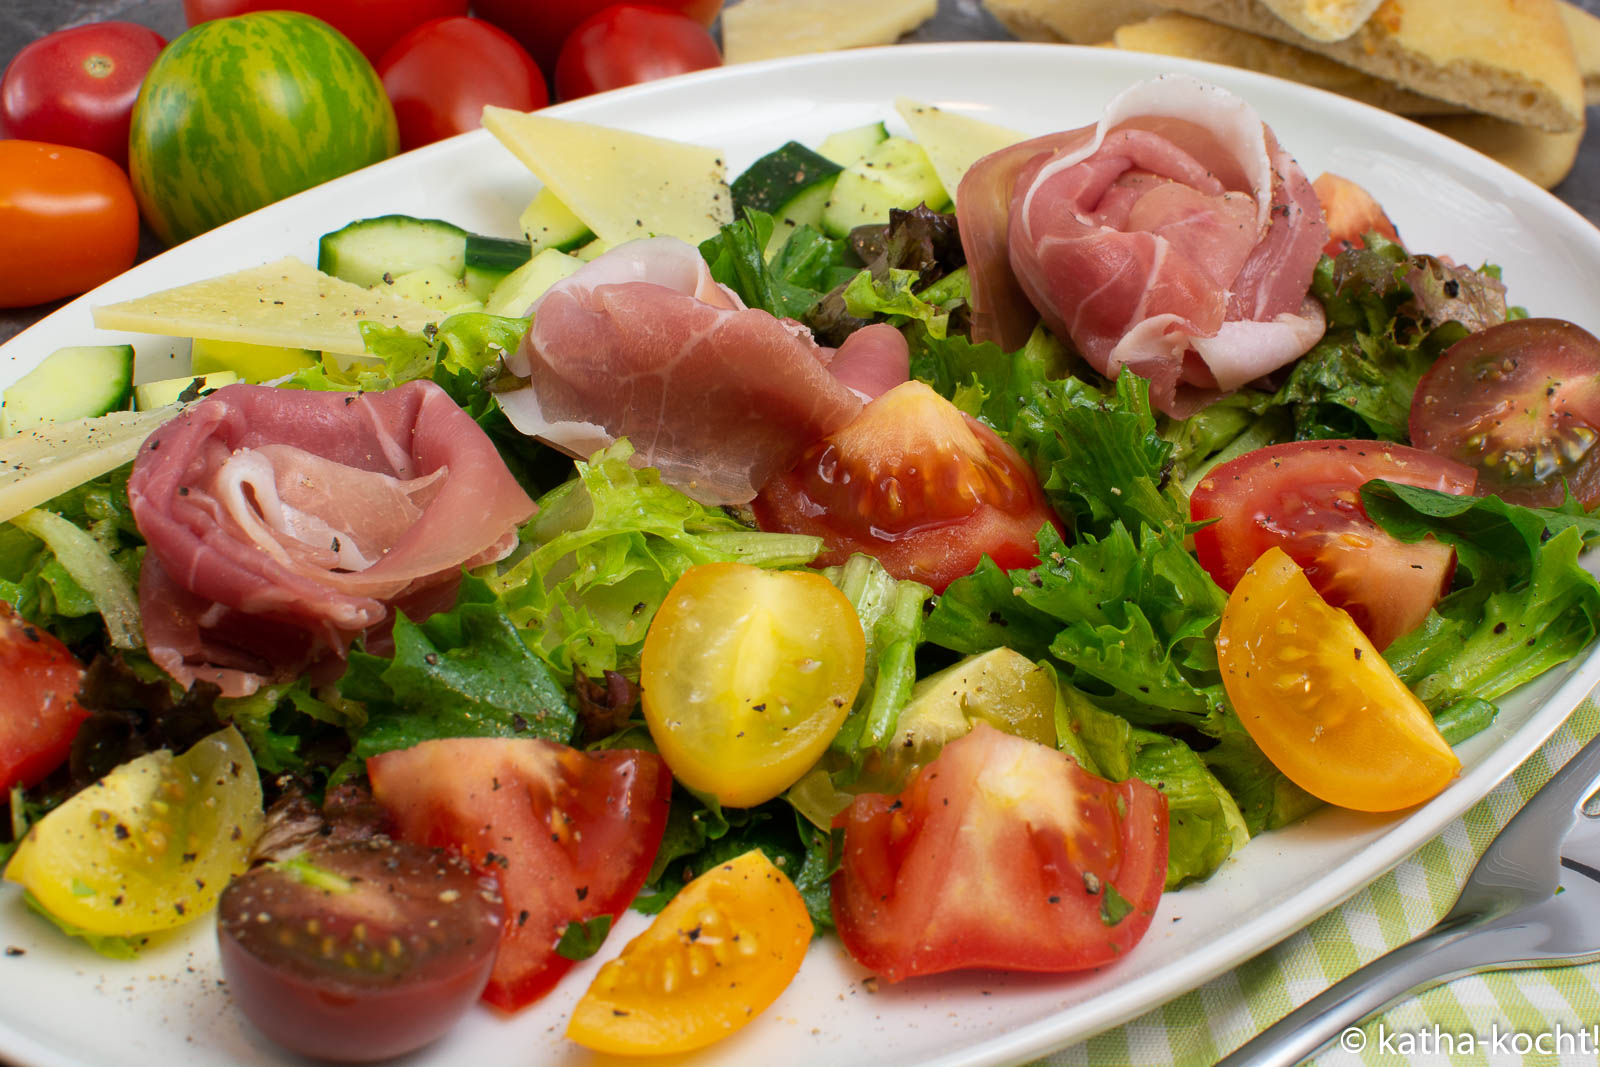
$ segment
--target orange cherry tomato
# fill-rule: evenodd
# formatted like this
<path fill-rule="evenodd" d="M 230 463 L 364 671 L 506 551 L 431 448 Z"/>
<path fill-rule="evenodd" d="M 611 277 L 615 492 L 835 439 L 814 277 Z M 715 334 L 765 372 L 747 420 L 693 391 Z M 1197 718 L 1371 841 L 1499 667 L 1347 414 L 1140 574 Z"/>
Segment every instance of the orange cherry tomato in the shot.
<path fill-rule="evenodd" d="M 127 176 L 112 160 L 88 150 L 24 140 L 0 140 L 0 233 L 5 234 L 6 255 L 0 258 L 0 307 L 24 307 L 82 293 L 128 269 L 136 260 L 139 234 L 137 206 Z"/>
<path fill-rule="evenodd" d="M 1402 682 L 1346 612 L 1327 605 L 1300 568 L 1281 548 L 1271 547 L 1241 577 L 1224 609 L 1216 645 L 1225 688 L 1247 731 L 1274 765 L 1300 787 L 1328 803 L 1357 810 L 1380 812 L 1406 808 L 1433 797 L 1457 775 L 1461 763 L 1441 735 L 1429 711 Z"/>

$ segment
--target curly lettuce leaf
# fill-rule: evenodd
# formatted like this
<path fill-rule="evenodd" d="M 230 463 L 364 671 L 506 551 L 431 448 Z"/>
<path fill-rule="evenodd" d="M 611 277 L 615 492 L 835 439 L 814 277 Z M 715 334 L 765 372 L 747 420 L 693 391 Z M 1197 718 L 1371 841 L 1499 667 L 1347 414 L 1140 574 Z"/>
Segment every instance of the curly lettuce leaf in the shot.
<path fill-rule="evenodd" d="M 1103 533 L 1118 521 L 1133 530 L 1145 525 L 1159 529 L 1185 524 L 1189 507 L 1181 489 L 1167 476 L 1174 446 L 1160 435 L 1150 402 L 1148 381 L 1124 372 L 1106 394 L 1076 378 L 1038 383 L 1019 412 L 1008 441 L 1031 461 L 1056 512 L 1071 519 L 1080 532 Z"/>
<path fill-rule="evenodd" d="M 534 647 L 564 685 L 570 684 L 576 670 L 593 679 L 615 670 L 637 678 L 637 658 L 649 623 L 673 583 L 692 565 L 716 562 L 741 562 L 770 567 L 797 566 L 811 561 L 821 549 L 820 538 L 766 533 L 743 526 L 720 509 L 708 508 L 660 481 L 657 471 L 631 467 L 632 446 L 623 440 L 576 466 L 576 476 L 540 498 L 538 512 L 520 533 L 526 552 L 488 582 L 513 622 L 529 634 Z"/>
<path fill-rule="evenodd" d="M 1005 573 L 990 564 L 950 584 L 924 626 L 927 640 L 967 654 L 1006 644 L 1036 659 L 1049 658 L 1064 682 L 1094 695 L 1101 705 L 1144 727 L 1183 726 L 1217 737 L 1229 712 L 1216 663 L 1214 635 L 1226 597 L 1183 546 L 1183 529 L 1158 531 L 1145 527 L 1137 544 L 1126 527 L 1117 522 L 1103 539 L 1086 535 L 1070 547 L 1048 526 L 1039 535 L 1041 565 Z"/>

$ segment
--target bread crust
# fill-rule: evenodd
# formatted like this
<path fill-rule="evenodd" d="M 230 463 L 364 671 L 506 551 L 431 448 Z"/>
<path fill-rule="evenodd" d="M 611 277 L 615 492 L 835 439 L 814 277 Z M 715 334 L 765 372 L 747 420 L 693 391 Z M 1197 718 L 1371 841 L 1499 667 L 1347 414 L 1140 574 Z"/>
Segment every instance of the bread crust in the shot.
<path fill-rule="evenodd" d="M 1386 110 L 1409 115 L 1461 114 L 1465 109 L 1460 105 L 1414 93 L 1303 48 L 1178 12 L 1167 12 L 1117 29 L 1112 40 L 1118 48 L 1192 58 L 1243 68 L 1339 93 Z"/>
<path fill-rule="evenodd" d="M 1573 44 L 1555 0 L 1386 0 L 1354 36 L 1337 42 L 1316 42 L 1299 35 L 1258 0 L 1162 0 L 1169 7 L 1300 46 L 1412 90 L 1520 124 L 1536 126 L 1551 132 L 1571 132 L 1584 124 L 1584 92 Z"/>

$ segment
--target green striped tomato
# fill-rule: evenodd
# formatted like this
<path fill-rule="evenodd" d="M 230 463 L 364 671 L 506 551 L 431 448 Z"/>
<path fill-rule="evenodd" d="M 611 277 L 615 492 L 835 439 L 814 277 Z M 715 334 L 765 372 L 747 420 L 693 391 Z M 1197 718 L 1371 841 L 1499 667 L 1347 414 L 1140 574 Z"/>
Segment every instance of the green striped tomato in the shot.
<path fill-rule="evenodd" d="M 130 141 L 130 172 L 141 211 L 153 230 L 169 244 L 180 242 L 267 204 L 393 155 L 399 146 L 395 113 L 370 63 L 348 40 L 319 19 L 295 12 L 267 11 L 200 23 L 172 41 L 150 69 L 133 111 Z"/>

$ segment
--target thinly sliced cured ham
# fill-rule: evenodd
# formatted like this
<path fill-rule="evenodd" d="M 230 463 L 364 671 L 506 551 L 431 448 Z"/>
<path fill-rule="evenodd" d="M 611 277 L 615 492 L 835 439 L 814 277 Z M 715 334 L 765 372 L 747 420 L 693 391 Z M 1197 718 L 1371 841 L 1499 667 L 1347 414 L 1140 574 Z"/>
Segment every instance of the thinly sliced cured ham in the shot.
<path fill-rule="evenodd" d="M 705 504 L 747 503 L 771 475 L 790 466 L 806 446 L 843 426 L 859 412 L 863 402 L 908 379 L 909 356 L 904 338 L 890 326 L 858 330 L 837 350 L 819 346 L 802 324 L 745 306 L 736 294 L 715 282 L 696 248 L 672 238 L 650 238 L 618 246 L 552 287 L 534 304 L 532 326 L 508 366 L 528 387 L 497 394 L 500 405 L 517 429 L 583 456 L 626 436 L 635 447 L 634 463 L 657 468 L 665 481 Z"/>
<path fill-rule="evenodd" d="M 515 546 L 516 528 L 535 508 L 480 427 L 435 384 L 419 381 L 386 392 L 355 395 L 236 385 L 220 390 L 156 430 L 139 451 L 128 486 L 130 506 L 148 546 L 139 583 L 142 620 L 152 659 L 181 683 L 211 680 L 228 695 L 246 695 L 265 682 L 292 679 L 309 668 L 338 673 L 339 661 L 356 638 L 385 640 L 396 607 L 417 618 L 451 605 L 462 569 L 502 558 Z"/>
<path fill-rule="evenodd" d="M 963 243 L 973 277 L 974 337 L 1018 348 L 1039 319 L 1072 342 L 1095 368 L 1113 377 L 1123 365 L 1151 380 L 1153 403 L 1170 414 L 1185 415 L 1213 399 L 1293 361 L 1315 344 L 1325 326 L 1321 305 L 1309 295 L 1311 276 L 1328 236 L 1318 200 L 1304 174 L 1249 105 L 1225 91 L 1187 76 L 1171 75 L 1135 86 L 1113 100 L 1098 124 L 1027 141 L 984 158 L 964 177 L 958 196 Z"/>

